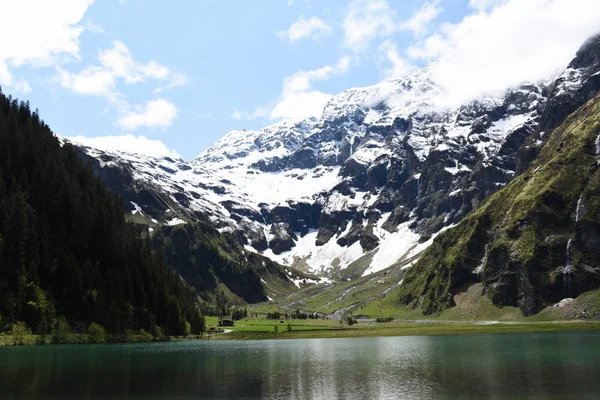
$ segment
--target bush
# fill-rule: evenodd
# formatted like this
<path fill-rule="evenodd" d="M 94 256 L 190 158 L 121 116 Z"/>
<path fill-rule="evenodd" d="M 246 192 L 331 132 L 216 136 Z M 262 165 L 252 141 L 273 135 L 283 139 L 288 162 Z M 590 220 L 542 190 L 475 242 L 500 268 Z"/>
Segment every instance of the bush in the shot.
<path fill-rule="evenodd" d="M 87 333 L 90 339 L 93 343 L 104 343 L 105 341 L 105 334 L 106 336 L 105 330 L 102 326 L 98 324 L 93 322 L 94 323 L 91 323 L 87 330 Z"/>
<path fill-rule="evenodd" d="M 385 323 L 393 321 L 393 318 L 391 317 L 380 317 L 376 319 L 377 324 L 378 323 Z"/>
<path fill-rule="evenodd" d="M 143 342 L 150 342 L 154 339 L 152 335 L 144 330 L 145 329 L 140 329 L 139 333 L 138 334 L 138 341 Z"/>
<path fill-rule="evenodd" d="M 10 332 L 12 336 L 14 345 L 21 345 L 25 344 L 25 337 L 32 334 L 31 330 L 25 322 L 19 321 L 12 325 L 12 328 Z"/>
<path fill-rule="evenodd" d="M 127 329 L 125 332 L 123 339 L 123 341 L 128 342 L 133 342 L 137 341 L 137 337 L 136 332 L 132 329 Z"/>
<path fill-rule="evenodd" d="M 161 341 L 166 340 L 166 337 L 163 332 L 160 326 L 154 325 L 154 326 L 150 332 L 155 339 Z"/>
<path fill-rule="evenodd" d="M 65 317 L 61 316 L 55 323 L 52 332 L 52 343 L 61 344 L 70 342 L 68 336 L 70 332 L 70 327 Z"/>

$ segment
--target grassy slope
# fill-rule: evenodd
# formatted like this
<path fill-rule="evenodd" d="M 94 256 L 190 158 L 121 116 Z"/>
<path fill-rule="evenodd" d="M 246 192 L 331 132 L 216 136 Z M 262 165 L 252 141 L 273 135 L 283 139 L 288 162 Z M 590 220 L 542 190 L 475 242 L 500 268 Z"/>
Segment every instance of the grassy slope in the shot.
<path fill-rule="evenodd" d="M 354 310 L 386 295 L 382 293 L 396 287 L 401 278 L 402 272 L 399 268 L 392 268 L 368 276 L 358 278 L 351 281 L 333 284 L 322 284 L 306 288 L 287 296 L 276 297 L 273 302 L 265 303 L 252 307 L 254 312 L 266 312 L 280 310 L 293 310 L 298 309 L 329 314 L 349 307 Z"/>
<path fill-rule="evenodd" d="M 439 335 L 478 334 L 547 331 L 585 330 L 600 330 L 600 322 L 584 322 L 580 321 L 566 322 L 534 322 L 512 323 L 490 323 L 483 324 L 445 321 L 416 323 L 412 322 L 369 323 L 361 322 L 351 327 L 345 325 L 340 327 L 336 320 L 321 321 L 321 325 L 312 325 L 313 321 L 300 325 L 293 325 L 293 330 L 289 333 L 280 327 L 278 332 L 273 332 L 272 325 L 265 324 L 263 329 L 259 329 L 255 326 L 247 327 L 242 326 L 230 333 L 213 336 L 214 339 L 223 340 L 245 340 L 278 339 L 335 338 L 360 337 L 405 336 Z M 323 322 L 330 325 L 323 325 Z"/>
<path fill-rule="evenodd" d="M 571 227 L 564 226 L 576 204 L 580 194 L 585 193 L 586 211 L 583 218 L 596 218 L 600 209 L 600 199 L 592 193 L 599 185 L 598 173 L 593 173 L 596 163 L 593 145 L 600 129 L 600 97 L 596 97 L 568 118 L 564 124 L 552 133 L 550 138 L 530 170 L 515 179 L 506 187 L 489 198 L 482 207 L 472 213 L 456 227 L 439 235 L 430 248 L 426 250 L 418 263 L 407 272 L 404 283 L 398 291 L 398 295 L 405 304 L 420 308 L 426 314 L 438 313 L 454 305 L 454 294 L 460 291 L 462 286 L 474 282 L 473 271 L 485 256 L 487 242 L 489 254 L 507 255 L 517 271 L 511 272 L 505 270 L 490 271 L 487 294 L 496 304 L 503 303 L 502 294 L 496 291 L 492 284 L 506 278 L 501 274 L 514 273 L 516 278 L 508 277 L 516 281 L 529 279 L 518 274 L 533 274 L 530 285 L 554 279 L 551 270 L 560 265 L 562 254 L 556 254 L 555 248 L 565 249 L 566 237 L 572 235 Z M 539 304 L 525 305 L 534 310 Z"/>

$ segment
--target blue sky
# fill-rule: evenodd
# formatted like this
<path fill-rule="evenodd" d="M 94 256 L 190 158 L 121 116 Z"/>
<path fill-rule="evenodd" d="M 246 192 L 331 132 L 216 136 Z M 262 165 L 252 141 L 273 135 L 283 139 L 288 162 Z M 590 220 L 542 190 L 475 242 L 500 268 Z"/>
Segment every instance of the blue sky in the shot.
<path fill-rule="evenodd" d="M 0 84 L 5 92 L 30 101 L 56 133 L 70 137 L 108 137 L 113 146 L 153 153 L 164 153 L 162 144 L 189 160 L 233 128 L 259 128 L 283 118 L 299 118 L 317 114 L 329 97 L 347 88 L 374 84 L 384 79 L 398 77 L 430 62 L 451 55 L 465 62 L 481 49 L 498 69 L 497 85 L 504 86 L 523 80 L 536 78 L 549 71 L 532 71 L 529 76 L 504 73 L 503 59 L 535 52 L 531 63 L 546 62 L 548 50 L 541 41 L 556 38 L 550 53 L 558 54 L 549 67 L 558 67 L 568 61 L 584 37 L 592 33 L 600 17 L 596 0 L 413 0 L 407 1 L 361 0 L 194 1 L 174 0 L 59 0 L 51 2 L 36 0 L 0 0 L 4 13 L 0 34 L 16 37 L 12 44 L 0 44 Z M 542 15 L 527 32 L 519 22 L 524 18 Z M 484 74 L 490 67 L 483 64 L 469 74 L 469 79 Z M 462 77 L 451 76 L 448 86 Z M 125 142 L 118 137 L 131 134 Z M 30 31 L 20 38 L 19 31 Z M 30 10 L 38 10 L 32 19 Z"/>

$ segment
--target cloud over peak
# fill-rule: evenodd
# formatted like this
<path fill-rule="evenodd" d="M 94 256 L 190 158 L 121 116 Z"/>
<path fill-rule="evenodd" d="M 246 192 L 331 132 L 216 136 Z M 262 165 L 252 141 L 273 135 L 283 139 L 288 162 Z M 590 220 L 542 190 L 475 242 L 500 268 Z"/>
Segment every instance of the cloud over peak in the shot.
<path fill-rule="evenodd" d="M 328 65 L 314 70 L 300 71 L 284 79 L 281 96 L 278 102 L 270 113 L 270 119 L 277 119 L 283 118 L 298 119 L 316 116 L 317 117 L 322 114 L 323 109 L 332 96 L 317 90 L 313 90 L 312 86 L 315 81 L 322 81 L 330 79 L 332 76 L 345 73 L 350 68 L 351 60 L 350 56 L 344 56 L 334 65 Z"/>
<path fill-rule="evenodd" d="M 585 39 L 600 30 L 600 2 L 593 0 L 471 0 L 471 4 L 477 11 L 455 24 L 445 24 L 436 32 L 410 47 L 407 51 L 411 59 L 429 62 L 446 58 L 453 61 L 441 63 L 434 68 L 432 78 L 447 91 L 447 102 L 457 104 L 490 93 L 504 90 L 526 82 L 535 82 L 546 78 L 566 66 Z"/>
<path fill-rule="evenodd" d="M 134 109 L 126 112 L 117 120 L 116 125 L 125 130 L 131 131 L 136 130 L 142 127 L 153 128 L 166 128 L 171 126 L 179 111 L 174 104 L 161 98 L 146 102 L 143 106 L 138 106 Z"/>
<path fill-rule="evenodd" d="M 144 155 L 157 158 L 163 157 L 180 158 L 178 153 L 169 149 L 159 140 L 153 140 L 143 136 L 136 136 L 129 134 L 128 135 L 108 136 L 89 138 L 81 136 L 71 137 L 65 138 L 70 141 L 75 142 L 81 145 L 94 148 L 105 151 L 118 151 Z"/>
<path fill-rule="evenodd" d="M 292 24 L 287 30 L 278 32 L 277 35 L 282 39 L 288 39 L 291 44 L 299 40 L 308 38 L 315 40 L 319 40 L 333 33 L 333 28 L 318 17 L 312 17 L 306 20 L 304 17 L 300 17 L 297 21 Z"/>

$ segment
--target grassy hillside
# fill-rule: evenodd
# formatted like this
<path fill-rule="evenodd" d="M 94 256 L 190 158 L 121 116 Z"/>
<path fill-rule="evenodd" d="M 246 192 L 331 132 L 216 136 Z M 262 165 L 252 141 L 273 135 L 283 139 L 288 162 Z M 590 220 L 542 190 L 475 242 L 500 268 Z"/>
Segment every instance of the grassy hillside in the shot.
<path fill-rule="evenodd" d="M 397 292 L 401 303 L 420 310 L 425 314 L 436 314 L 456 305 L 456 294 L 468 291 L 471 285 L 481 282 L 481 293 L 495 306 L 507 306 L 518 307 L 524 316 L 536 314 L 548 304 L 600 287 L 600 178 L 596 143 L 600 133 L 600 97 L 596 97 L 577 110 L 558 128 L 551 133 L 539 156 L 528 171 L 517 177 L 502 190 L 492 196 L 477 210 L 472 213 L 456 227 L 440 234 L 414 267 L 408 270 Z"/>

